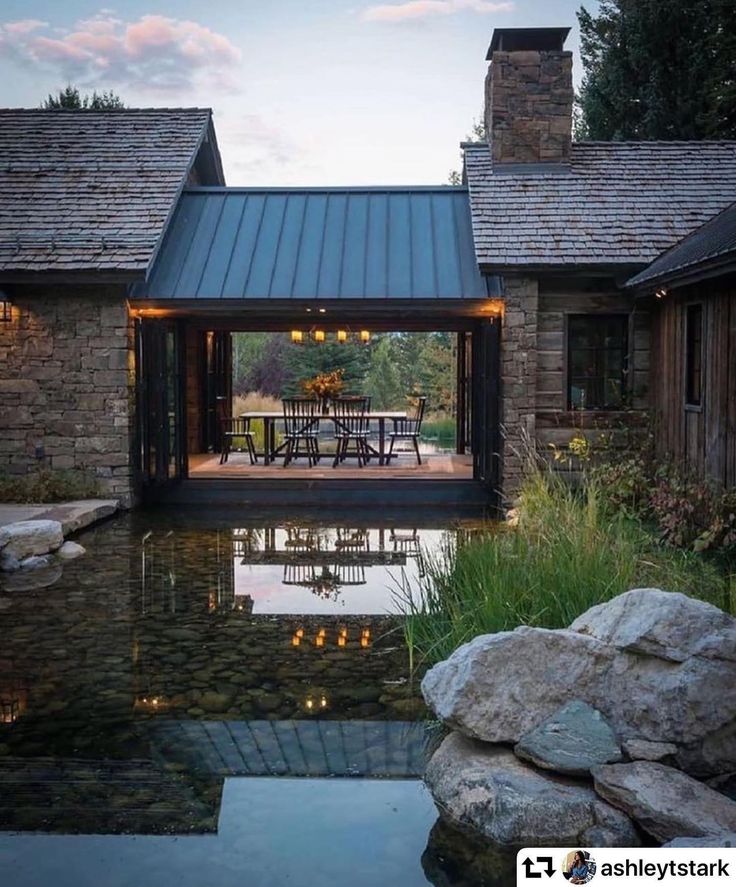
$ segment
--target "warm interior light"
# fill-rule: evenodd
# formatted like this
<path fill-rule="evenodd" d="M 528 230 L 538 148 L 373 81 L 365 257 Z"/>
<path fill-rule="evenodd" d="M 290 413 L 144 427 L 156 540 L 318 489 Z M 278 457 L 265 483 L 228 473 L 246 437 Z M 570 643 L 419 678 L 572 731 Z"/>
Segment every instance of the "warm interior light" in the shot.
<path fill-rule="evenodd" d="M 291 331 L 291 342 L 295 344 L 301 344 L 303 341 L 303 331 L 295 329 Z"/>
<path fill-rule="evenodd" d="M 326 309 L 322 307 L 323 308 L 319 308 L 319 313 L 324 314 L 326 313 Z"/>
<path fill-rule="evenodd" d="M 314 338 L 315 342 L 319 343 L 323 343 L 325 340 L 325 331 L 318 329 L 314 331 Z"/>
<path fill-rule="evenodd" d="M 298 638 L 302 638 L 304 635 L 304 629 L 302 628 L 298 628 L 295 634 Z"/>
<path fill-rule="evenodd" d="M 0 323 L 10 323 L 12 320 L 12 306 L 9 297 L 2 291 L 0 291 Z"/>
<path fill-rule="evenodd" d="M 294 635 L 293 635 L 291 643 L 292 643 L 292 646 L 297 647 L 300 645 L 301 639 L 300 635 L 298 633 Z"/>
<path fill-rule="evenodd" d="M 340 647 L 345 647 L 347 642 L 347 637 L 340 635 L 337 640 L 339 648 Z"/>
<path fill-rule="evenodd" d="M 346 342 L 348 338 L 348 334 L 346 330 L 337 330 L 336 336 L 338 343 L 342 344 Z"/>
<path fill-rule="evenodd" d="M 315 639 L 315 645 L 318 647 L 323 647 L 325 643 L 325 637 L 321 635 L 318 635 Z"/>
<path fill-rule="evenodd" d="M 656 292 L 656 296 L 659 300 L 660 299 L 664 298 L 667 294 L 667 292 L 666 288 L 662 287 L 663 288 L 659 288 Z"/>
<path fill-rule="evenodd" d="M 366 344 L 370 342 L 371 335 L 369 330 L 360 330 L 360 339 L 361 343 Z"/>

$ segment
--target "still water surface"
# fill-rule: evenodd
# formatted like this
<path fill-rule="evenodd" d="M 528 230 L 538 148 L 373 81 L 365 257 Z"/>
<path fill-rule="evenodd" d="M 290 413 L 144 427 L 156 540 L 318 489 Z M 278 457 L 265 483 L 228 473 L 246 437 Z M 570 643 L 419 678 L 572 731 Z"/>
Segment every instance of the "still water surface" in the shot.
<path fill-rule="evenodd" d="M 280 515 L 255 521 L 243 512 L 213 514 L 142 510 L 116 518 L 78 536 L 88 554 L 62 567 L 0 579 L 0 865 L 16 885 L 279 884 L 500 884 L 509 877 L 506 856 L 490 860 L 440 821 L 419 777 L 435 735 L 417 688 L 421 674 L 410 674 L 394 593 L 401 583 L 418 587 L 425 557 L 458 535 L 478 531 L 480 522 L 405 518 L 350 522 L 329 515 L 297 520 Z"/>

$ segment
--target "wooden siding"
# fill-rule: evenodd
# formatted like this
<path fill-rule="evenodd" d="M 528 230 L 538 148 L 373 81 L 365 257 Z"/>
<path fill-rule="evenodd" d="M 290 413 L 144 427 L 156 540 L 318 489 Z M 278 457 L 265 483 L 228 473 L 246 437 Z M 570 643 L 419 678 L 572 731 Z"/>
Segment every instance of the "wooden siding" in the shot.
<path fill-rule="evenodd" d="M 631 428 L 641 428 L 649 401 L 649 362 L 649 312 L 636 307 L 632 296 L 612 289 L 596 292 L 577 291 L 572 287 L 561 289 L 548 288 L 540 292 L 538 314 L 536 402 L 536 437 L 542 450 L 566 446 L 578 429 L 598 429 L 612 432 L 611 441 L 614 446 L 626 446 Z M 566 316 L 573 314 L 623 314 L 629 315 L 629 386 L 634 410 L 610 411 L 569 411 L 567 401 L 567 361 Z"/>
<path fill-rule="evenodd" d="M 672 293 L 657 303 L 653 325 L 652 358 L 657 371 L 652 378 L 656 444 L 659 455 L 680 461 L 698 476 L 710 478 L 728 487 L 736 487 L 736 278 L 722 282 L 707 281 Z M 703 307 L 703 375 L 701 405 L 697 407 L 685 406 L 685 322 L 687 305 L 699 302 Z"/>

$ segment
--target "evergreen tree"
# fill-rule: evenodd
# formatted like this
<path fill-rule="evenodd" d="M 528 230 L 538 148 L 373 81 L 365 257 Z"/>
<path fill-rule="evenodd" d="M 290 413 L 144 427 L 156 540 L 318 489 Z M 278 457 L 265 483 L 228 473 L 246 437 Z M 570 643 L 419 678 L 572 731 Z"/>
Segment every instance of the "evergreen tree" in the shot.
<path fill-rule="evenodd" d="M 388 335 L 380 339 L 372 352 L 371 365 L 366 378 L 365 387 L 365 393 L 372 397 L 371 405 L 373 409 L 382 410 L 398 409 L 404 405 L 405 394 L 398 368 L 398 354 L 392 337 Z"/>
<path fill-rule="evenodd" d="M 656 140 L 722 138 L 736 138 L 736 11 L 732 0 L 600 0 L 598 14 L 592 14 L 582 6 L 578 14 L 581 34 L 581 50 L 585 74 L 579 99 L 580 113 L 575 135 L 597 140 Z"/>
<path fill-rule="evenodd" d="M 290 345 L 286 358 L 286 376 L 283 395 L 303 395 L 302 383 L 321 373 L 330 372 L 341 368 L 344 372 L 345 394 L 362 394 L 364 380 L 369 367 L 372 347 L 350 342 L 342 344 L 329 340 L 323 343 L 316 343 L 311 339 L 307 339 L 302 345 Z"/>
<path fill-rule="evenodd" d="M 78 87 L 69 86 L 59 91 L 57 95 L 50 94 L 42 104 L 42 108 L 49 110 L 115 110 L 124 109 L 125 105 L 120 97 L 111 91 L 98 93 L 94 90 L 92 94 L 80 95 Z"/>

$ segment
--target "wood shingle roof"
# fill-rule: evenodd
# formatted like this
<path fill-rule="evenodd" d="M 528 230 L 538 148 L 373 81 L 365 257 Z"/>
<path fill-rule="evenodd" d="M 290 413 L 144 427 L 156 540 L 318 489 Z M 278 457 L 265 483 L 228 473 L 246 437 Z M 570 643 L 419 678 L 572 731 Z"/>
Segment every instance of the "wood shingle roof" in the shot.
<path fill-rule="evenodd" d="M 202 145 L 207 141 L 220 167 L 208 108 L 97 111 L 0 110 L 0 275 L 33 272 L 91 272 L 144 274 L 148 270 L 166 225 Z"/>
<path fill-rule="evenodd" d="M 615 266 L 633 269 L 652 260 L 736 199 L 736 142 L 583 142 L 573 144 L 570 169 L 494 171 L 487 144 L 465 145 L 465 166 L 470 196 L 475 248 L 479 264 L 486 270 L 502 270 Z"/>

